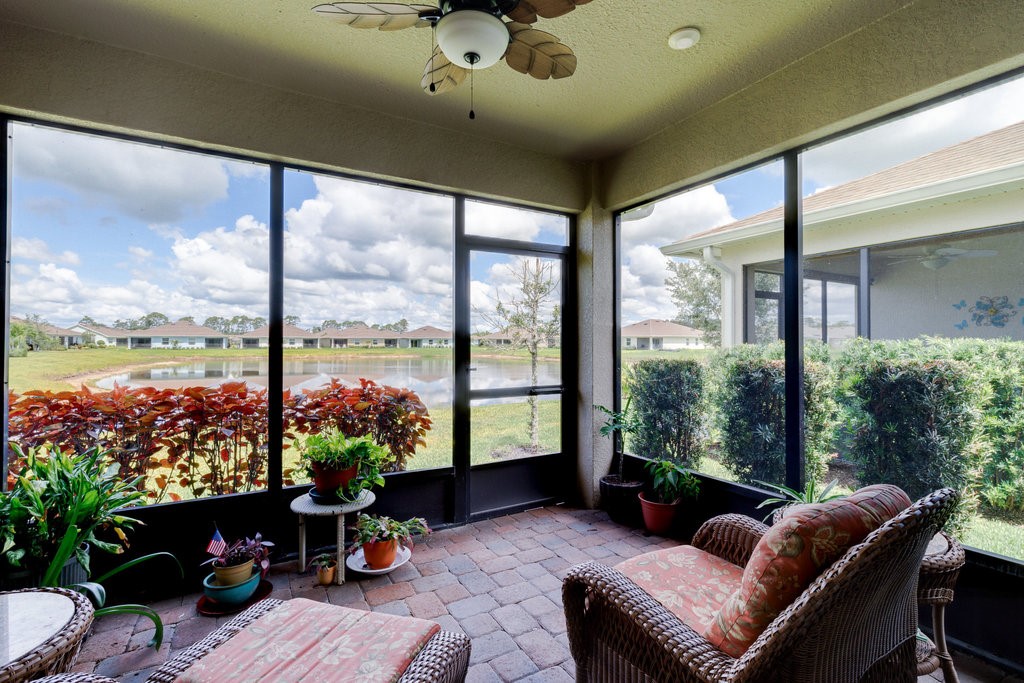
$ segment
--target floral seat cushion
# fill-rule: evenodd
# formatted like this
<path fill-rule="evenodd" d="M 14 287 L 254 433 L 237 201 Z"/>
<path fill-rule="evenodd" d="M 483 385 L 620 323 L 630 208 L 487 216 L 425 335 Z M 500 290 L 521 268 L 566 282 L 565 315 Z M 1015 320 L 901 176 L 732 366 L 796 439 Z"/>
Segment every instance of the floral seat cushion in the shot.
<path fill-rule="evenodd" d="M 421 649 L 440 629 L 439 624 L 419 619 L 351 609 L 299 598 L 287 601 L 262 616 L 184 671 L 177 680 L 182 683 L 210 683 L 228 681 L 302 681 L 306 683 L 327 683 L 340 680 L 381 683 L 397 681 Z"/>
<path fill-rule="evenodd" d="M 744 569 L 714 555 L 690 546 L 681 546 L 647 553 L 624 561 L 615 567 L 698 633 L 708 626 L 727 598 L 739 588 Z"/>
<path fill-rule="evenodd" d="M 794 601 L 812 581 L 851 547 L 863 541 L 870 533 L 911 504 L 906 494 L 894 485 L 873 485 L 861 489 L 845 498 L 812 505 L 800 506 L 767 531 L 755 548 L 743 572 L 739 588 L 725 600 L 721 609 L 702 632 L 709 642 L 733 657 L 740 657 L 783 609 Z"/>

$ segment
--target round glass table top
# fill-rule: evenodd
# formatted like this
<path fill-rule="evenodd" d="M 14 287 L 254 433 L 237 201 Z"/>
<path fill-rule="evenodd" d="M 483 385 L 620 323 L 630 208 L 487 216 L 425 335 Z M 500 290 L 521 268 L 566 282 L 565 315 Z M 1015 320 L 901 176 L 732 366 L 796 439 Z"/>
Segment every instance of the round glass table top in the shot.
<path fill-rule="evenodd" d="M 75 614 L 75 603 L 67 597 L 56 593 L 38 592 L 15 593 L 0 594 L 0 666 L 10 663 L 31 652 L 66 626 Z"/>

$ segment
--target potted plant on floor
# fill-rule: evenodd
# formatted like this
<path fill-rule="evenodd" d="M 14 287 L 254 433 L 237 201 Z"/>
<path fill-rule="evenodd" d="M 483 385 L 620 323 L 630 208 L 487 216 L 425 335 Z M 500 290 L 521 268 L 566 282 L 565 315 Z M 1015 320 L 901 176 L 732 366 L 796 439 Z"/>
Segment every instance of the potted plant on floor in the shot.
<path fill-rule="evenodd" d="M 680 503 L 683 498 L 696 498 L 699 493 L 700 483 L 696 477 L 671 460 L 655 460 L 647 462 L 645 467 L 652 478 L 650 495 L 646 497 L 642 491 L 638 496 L 640 501 L 645 527 L 650 533 L 664 535 L 671 529 Z"/>
<path fill-rule="evenodd" d="M 607 418 L 600 430 L 600 434 L 611 439 L 618 458 L 618 465 L 616 473 L 606 475 L 600 479 L 600 493 L 602 505 L 611 519 L 617 523 L 633 526 L 638 525 L 640 517 L 636 498 L 643 488 L 643 482 L 638 480 L 627 481 L 624 476 L 626 434 L 634 434 L 640 429 L 640 422 L 637 416 L 630 411 L 631 397 L 621 411 L 614 411 L 602 405 L 594 405 L 596 409 L 606 414 Z"/>
<path fill-rule="evenodd" d="M 270 548 L 274 546 L 272 542 L 264 541 L 258 532 L 253 539 L 247 537 L 228 544 L 221 537 L 218 530 L 208 546 L 208 551 L 215 555 L 200 565 L 213 564 L 213 572 L 204 579 L 204 591 L 209 598 L 215 601 L 232 604 L 244 602 L 255 592 L 261 579 L 265 577 L 270 565 L 269 558 Z"/>
<path fill-rule="evenodd" d="M 318 583 L 325 586 L 330 585 L 334 582 L 336 576 L 337 566 L 337 562 L 332 554 L 327 553 L 323 553 L 316 556 L 310 560 L 307 567 L 307 571 L 315 568 Z"/>
<path fill-rule="evenodd" d="M 355 501 L 363 490 L 385 485 L 382 473 L 394 459 L 388 447 L 376 444 L 371 436 L 347 437 L 338 430 L 326 430 L 306 437 L 302 452 L 302 460 L 315 484 L 309 495 L 315 502 L 330 504 Z"/>
<path fill-rule="evenodd" d="M 756 510 L 773 504 L 778 506 L 765 516 L 764 521 L 772 517 L 772 523 L 778 522 L 789 508 L 801 505 L 820 503 L 845 497 L 846 494 L 832 491 L 838 485 L 838 480 L 833 480 L 822 489 L 812 477 L 806 481 L 805 488 L 801 491 L 782 485 L 778 485 L 759 480 L 753 480 L 757 484 L 765 488 L 772 489 L 780 494 L 766 499 L 756 506 Z"/>
<path fill-rule="evenodd" d="M 355 532 L 351 552 L 355 552 L 362 548 L 366 564 L 373 570 L 386 569 L 394 563 L 399 547 L 411 549 L 413 545 L 412 536 L 416 534 L 426 535 L 432 532 L 423 518 L 414 518 L 404 521 L 399 521 L 383 516 L 360 514 L 354 528 Z"/>

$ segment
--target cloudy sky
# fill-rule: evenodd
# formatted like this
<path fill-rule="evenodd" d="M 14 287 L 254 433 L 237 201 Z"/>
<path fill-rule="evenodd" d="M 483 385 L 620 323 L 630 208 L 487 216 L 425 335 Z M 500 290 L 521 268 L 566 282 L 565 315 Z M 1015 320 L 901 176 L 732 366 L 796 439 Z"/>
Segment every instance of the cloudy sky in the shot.
<path fill-rule="evenodd" d="M 14 315 L 36 314 L 56 325 L 71 325 L 86 315 L 106 324 L 156 311 L 175 319 L 189 315 L 201 323 L 207 316 L 268 316 L 268 267 L 269 173 L 266 166 L 15 123 L 13 145 L 11 310 Z M 389 323 L 405 317 L 412 326 L 452 327 L 452 201 L 449 197 L 288 171 L 285 177 L 285 315 L 297 315 L 306 328 L 328 319 Z M 623 222 L 622 264 L 623 322 L 627 324 L 648 318 L 672 319 L 676 313 L 665 287 L 666 260 L 657 248 L 692 233 L 728 223 L 782 202 L 782 163 L 773 163 L 657 203 L 649 217 Z M 805 193 L 810 194 L 1020 120 L 1024 111 L 1024 84 L 1016 81 L 809 151 L 804 158 Z M 469 233 L 559 244 L 566 242 L 566 223 L 562 217 L 477 202 L 466 203 Z M 481 253 L 473 256 L 473 311 L 484 312 L 516 286 L 509 272 L 518 259 Z"/>
<path fill-rule="evenodd" d="M 664 285 L 668 272 L 666 259 L 657 248 L 687 236 L 746 217 L 781 204 L 783 199 L 783 168 L 780 161 L 657 202 L 647 217 L 624 221 L 622 225 L 622 320 L 625 325 L 650 318 L 673 319 L 677 312 Z M 804 196 L 864 176 L 956 143 L 1018 122 L 1024 118 L 1024 78 L 1013 81 L 810 150 L 803 157 Z M 634 216 L 642 216 L 647 211 L 637 211 Z"/>
<path fill-rule="evenodd" d="M 158 311 L 173 319 L 192 315 L 199 323 L 209 316 L 268 316 L 269 171 L 264 166 L 16 123 L 13 138 L 12 276 L 11 301 L 14 315 L 36 314 L 56 325 L 72 325 L 86 314 L 105 324 Z M 307 328 L 328 319 L 389 323 L 405 317 L 412 328 L 430 324 L 447 330 L 452 328 L 452 198 L 290 171 L 285 173 L 285 315 L 296 315 Z M 566 244 L 566 220 L 562 217 L 477 202 L 467 202 L 467 229 L 474 234 Z M 484 311 L 515 284 L 508 271 L 518 259 L 477 253 L 473 262 L 473 305 Z"/>

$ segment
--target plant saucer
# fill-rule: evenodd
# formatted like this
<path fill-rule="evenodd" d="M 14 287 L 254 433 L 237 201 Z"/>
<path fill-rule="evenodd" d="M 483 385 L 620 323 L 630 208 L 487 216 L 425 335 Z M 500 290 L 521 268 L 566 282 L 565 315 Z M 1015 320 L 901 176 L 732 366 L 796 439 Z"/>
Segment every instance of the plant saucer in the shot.
<path fill-rule="evenodd" d="M 346 560 L 346 565 L 350 570 L 364 574 L 371 575 L 379 575 L 389 573 L 407 562 L 411 557 L 411 550 L 400 545 L 397 549 L 395 559 L 391 565 L 383 569 L 372 569 L 365 563 L 365 559 L 362 547 L 357 549 L 355 553 L 349 554 Z"/>

